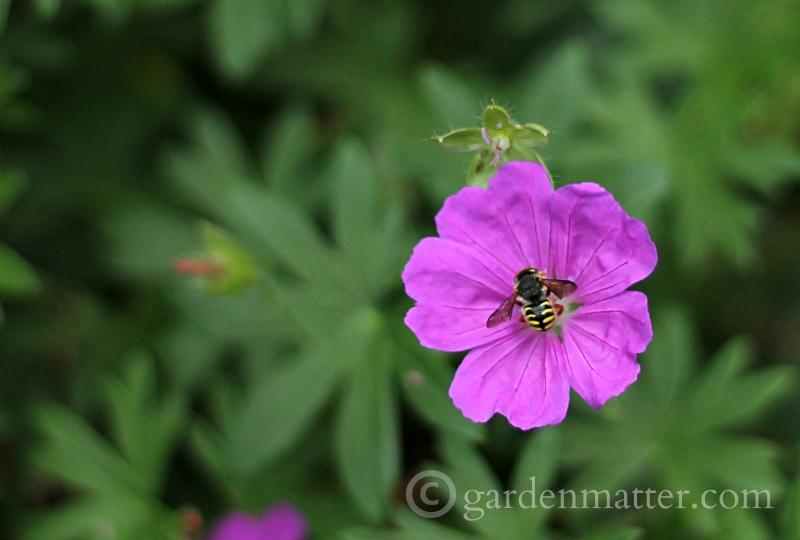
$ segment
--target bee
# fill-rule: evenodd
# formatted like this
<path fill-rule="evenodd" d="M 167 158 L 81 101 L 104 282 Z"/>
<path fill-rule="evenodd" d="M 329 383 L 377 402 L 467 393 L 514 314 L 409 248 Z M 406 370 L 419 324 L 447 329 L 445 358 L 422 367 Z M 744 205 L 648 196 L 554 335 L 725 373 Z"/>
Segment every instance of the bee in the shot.
<path fill-rule="evenodd" d="M 577 286 L 573 281 L 556 279 L 546 279 L 543 271 L 531 267 L 523 270 L 517 274 L 514 280 L 514 289 L 512 293 L 489 317 L 486 323 L 486 327 L 491 328 L 511 319 L 514 305 L 520 305 L 522 310 L 521 321 L 526 323 L 535 330 L 540 332 L 548 330 L 554 325 L 557 316 L 563 312 L 563 307 L 550 301 L 549 297 L 552 294 L 561 299 L 577 290 Z"/>

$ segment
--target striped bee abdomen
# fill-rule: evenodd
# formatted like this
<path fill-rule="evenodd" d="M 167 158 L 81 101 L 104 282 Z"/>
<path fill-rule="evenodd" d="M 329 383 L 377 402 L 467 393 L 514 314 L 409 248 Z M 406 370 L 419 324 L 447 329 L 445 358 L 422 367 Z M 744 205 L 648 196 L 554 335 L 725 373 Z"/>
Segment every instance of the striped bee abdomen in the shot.
<path fill-rule="evenodd" d="M 552 305 L 549 300 L 544 300 L 536 304 L 531 304 L 523 306 L 522 310 L 526 323 L 536 331 L 545 331 L 549 329 L 554 325 L 556 316 Z"/>

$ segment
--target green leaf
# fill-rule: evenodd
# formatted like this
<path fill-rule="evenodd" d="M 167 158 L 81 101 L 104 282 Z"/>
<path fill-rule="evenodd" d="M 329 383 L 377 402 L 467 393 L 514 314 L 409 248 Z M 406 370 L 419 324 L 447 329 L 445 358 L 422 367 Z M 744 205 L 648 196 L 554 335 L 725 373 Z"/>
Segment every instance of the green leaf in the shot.
<path fill-rule="evenodd" d="M 378 521 L 384 516 L 390 505 L 389 497 L 399 473 L 399 437 L 397 421 L 396 399 L 386 347 L 369 347 L 363 357 L 354 359 L 353 372 L 340 407 L 336 437 L 337 461 L 342 480 L 364 515 L 371 521 Z"/>
<path fill-rule="evenodd" d="M 561 135 L 571 130 L 581 116 L 582 110 L 592 88 L 591 84 L 589 55 L 586 47 L 581 42 L 573 41 L 563 46 L 550 56 L 543 65 L 530 70 L 530 75 L 522 83 L 518 94 L 521 98 L 515 109 L 515 116 L 521 119 L 532 119 L 551 128 Z"/>
<path fill-rule="evenodd" d="M 4 32 L 6 28 L 8 12 L 10 7 L 10 0 L 0 0 L 0 33 Z"/>
<path fill-rule="evenodd" d="M 51 19 L 55 17 L 59 13 L 61 6 L 61 0 L 35 0 L 36 9 L 38 10 L 39 14 L 46 18 Z"/>
<path fill-rule="evenodd" d="M 254 340 L 266 339 L 277 344 L 292 330 L 291 321 L 280 311 L 280 307 L 265 309 L 265 305 L 270 305 L 274 303 L 264 290 L 253 288 L 236 295 L 211 295 L 190 283 L 183 283 L 184 286 L 176 288 L 173 294 L 173 298 L 180 310 L 182 316 L 201 331 L 206 332 L 219 339 L 232 340 Z"/>
<path fill-rule="evenodd" d="M 169 456 L 180 433 L 186 410 L 183 400 L 174 396 L 155 402 L 155 381 L 150 360 L 144 356 L 131 359 L 125 383 L 113 379 L 108 386 L 106 395 L 112 431 L 121 451 L 117 451 L 77 414 L 63 407 L 52 405 L 40 410 L 37 417 L 39 427 L 46 437 L 44 444 L 34 453 L 34 462 L 40 470 L 83 492 L 88 497 L 81 500 L 91 506 L 93 500 L 125 500 L 127 508 L 144 507 L 140 516 L 134 519 L 131 514 L 118 515 L 108 508 L 94 520 L 108 520 L 116 526 L 127 524 L 133 527 L 144 526 L 152 517 L 154 511 L 160 508 L 155 499 L 160 490 Z M 68 517 L 71 511 L 66 509 L 63 514 Z"/>
<path fill-rule="evenodd" d="M 537 490 L 546 489 L 552 485 L 557 469 L 558 460 L 560 453 L 560 434 L 553 428 L 545 428 L 529 435 L 515 466 L 513 475 L 512 488 L 521 491 L 531 488 L 531 477 L 535 477 Z"/>
<path fill-rule="evenodd" d="M 443 436 L 440 445 L 440 450 L 443 458 L 454 475 L 453 479 L 455 482 L 455 474 L 467 482 L 462 483 L 456 482 L 457 488 L 461 490 L 476 488 L 476 489 L 493 490 L 500 488 L 500 484 L 489 466 L 477 450 L 475 446 L 464 440 L 454 436 Z"/>
<path fill-rule="evenodd" d="M 130 278 L 149 279 L 163 278 L 170 275 L 176 258 L 199 250 L 201 246 L 200 236 L 186 217 L 163 206 L 145 201 L 129 200 L 124 207 L 115 209 L 103 218 L 102 224 L 106 249 L 106 258 L 119 274 Z"/>
<path fill-rule="evenodd" d="M 228 455 L 232 467 L 239 472 L 251 471 L 268 462 L 290 447 L 310 424 L 338 383 L 345 369 L 351 362 L 366 338 L 365 331 L 356 322 L 348 321 L 338 335 L 339 340 L 313 345 L 309 350 L 268 374 L 262 380 L 255 383 L 232 428 Z"/>
<path fill-rule="evenodd" d="M 19 120 L 13 117 L 21 112 L 18 107 L 17 95 L 21 93 L 29 84 L 29 73 L 23 68 L 9 63 L 5 60 L 0 59 L 0 106 L 4 106 L 0 111 L 0 121 L 7 122 L 13 125 Z M 2 5 L 3 0 L 0 0 L 0 27 L 2 27 L 3 10 Z M 9 170 L 4 170 L 4 174 L 9 174 Z M 2 33 L 2 28 L 0 28 L 0 33 Z M 11 172 L 12 175 L 17 173 Z"/>
<path fill-rule="evenodd" d="M 736 540 L 769 540 L 775 538 L 773 530 L 763 518 L 761 513 L 752 509 L 743 509 L 723 510 L 715 509 L 716 522 L 715 527 L 717 530 L 715 537 Z"/>
<path fill-rule="evenodd" d="M 333 184 L 332 210 L 333 214 L 333 233 L 347 265 L 345 277 L 351 284 L 349 290 L 358 297 L 366 301 L 376 301 L 385 289 L 396 286 L 403 250 L 407 241 L 402 212 L 396 205 L 385 206 L 378 197 L 378 179 L 366 148 L 356 140 L 347 140 L 336 147 L 330 168 L 330 177 Z"/>
<path fill-rule="evenodd" d="M 784 184 L 792 181 L 800 171 L 800 152 L 791 141 L 782 139 L 759 142 L 757 146 L 742 146 L 741 150 L 729 156 L 731 167 L 736 175 L 754 188 L 767 195 L 775 195 Z"/>
<path fill-rule="evenodd" d="M 561 445 L 559 432 L 552 428 L 547 428 L 536 431 L 529 436 L 519 455 L 513 471 L 511 488 L 517 492 L 520 506 L 516 510 L 517 519 L 522 523 L 525 530 L 537 531 L 542 529 L 549 511 L 538 506 L 539 502 L 532 499 L 528 500 L 525 491 L 540 494 L 543 490 L 552 488 L 557 471 Z M 523 508 L 522 505 L 529 506 L 536 504 L 537 508 Z"/>
<path fill-rule="evenodd" d="M 308 186 L 307 179 L 302 176 L 302 172 L 311 155 L 315 152 L 318 137 L 314 120 L 307 108 L 293 107 L 279 117 L 277 124 L 264 139 L 261 155 L 263 175 L 267 180 L 269 186 L 284 195 L 289 194 L 300 196 Z"/>
<path fill-rule="evenodd" d="M 447 124 L 454 126 L 475 124 L 480 106 L 480 101 L 471 87 L 446 68 L 442 66 L 429 66 L 420 71 L 420 82 L 423 93 L 429 104 L 435 116 L 436 123 Z"/>
<path fill-rule="evenodd" d="M 252 176 L 243 149 L 243 144 L 230 120 L 218 111 L 212 110 L 203 110 L 192 119 L 191 128 L 193 144 L 168 153 L 164 164 L 167 174 L 175 182 L 178 193 L 205 211 L 217 216 L 226 214 L 230 200 L 230 191 L 233 186 Z"/>
<path fill-rule="evenodd" d="M 455 540 L 467 540 L 475 537 L 462 531 L 442 526 L 436 520 L 421 518 L 404 509 L 397 512 L 395 518 L 399 526 L 404 533 L 403 539 L 412 540 L 418 539 Z"/>
<path fill-rule="evenodd" d="M 487 507 L 481 519 L 470 521 L 466 523 L 487 538 L 514 538 L 520 535 L 523 522 L 516 513 L 504 508 L 503 489 L 489 466 L 472 444 L 456 437 L 444 436 L 440 445 L 440 451 L 447 465 L 443 472 L 449 475 L 456 489 L 456 494 L 448 494 L 456 499 L 455 507 L 463 517 L 466 510 L 466 494 L 470 491 L 483 494 L 481 502 L 485 507 L 492 493 L 501 495 L 500 508 L 492 509 Z"/>
<path fill-rule="evenodd" d="M 739 266 L 751 263 L 756 255 L 755 247 L 753 243 L 764 209 L 753 205 L 744 198 L 730 191 L 724 179 L 711 166 L 704 157 L 687 154 L 687 150 L 681 147 L 672 151 L 685 156 L 674 171 L 675 191 L 678 202 L 676 206 L 676 218 L 673 229 L 676 239 L 681 244 L 680 261 L 686 268 L 693 268 L 702 264 L 709 252 L 722 251 Z"/>
<path fill-rule="evenodd" d="M 25 177 L 21 171 L 11 170 L 2 170 L 0 173 L 0 215 L 5 214 L 13 203 L 16 201 L 26 184 Z"/>
<path fill-rule="evenodd" d="M 188 322 L 184 322 L 165 329 L 158 339 L 155 345 L 156 351 L 171 375 L 170 379 L 179 388 L 194 388 L 208 381 L 211 376 L 216 376 L 216 367 L 222 359 L 222 353 L 226 343 L 223 339 Z"/>
<path fill-rule="evenodd" d="M 41 287 L 41 283 L 38 276 L 34 270 L 24 259 L 8 246 L 0 244 L 0 294 L 18 296 L 37 294 Z"/>
<path fill-rule="evenodd" d="M 104 540 L 110 538 L 117 538 L 121 540 L 135 540 L 139 538 L 146 538 L 154 540 L 181 540 L 179 519 L 176 513 L 165 510 L 155 501 L 146 501 L 136 498 L 107 494 L 103 497 L 96 497 L 67 505 L 34 517 L 21 536 L 22 540 Z"/>
<path fill-rule="evenodd" d="M 281 2 L 274 0 L 215 0 L 210 11 L 212 49 L 219 65 L 225 74 L 237 80 L 251 75 L 274 45 L 283 39 L 283 27 Z"/>
<path fill-rule="evenodd" d="M 148 494 L 146 483 L 137 470 L 116 452 L 110 444 L 100 436 L 77 414 L 63 407 L 53 405 L 41 408 L 37 414 L 37 424 L 46 437 L 45 444 L 33 454 L 34 463 L 40 470 L 77 488 L 96 495 L 115 496 L 144 496 Z"/>
<path fill-rule="evenodd" d="M 643 537 L 643 531 L 637 528 L 622 526 L 618 526 L 616 527 L 606 529 L 608 530 L 595 531 L 586 536 L 584 540 L 637 540 Z"/>
<path fill-rule="evenodd" d="M 564 440 L 562 455 L 565 463 L 582 465 L 571 485 L 577 488 L 616 489 L 649 481 L 648 485 L 670 489 L 689 490 L 696 498 L 707 489 L 769 490 L 774 498 L 780 495 L 785 482 L 778 466 L 779 449 L 774 442 L 720 431 L 717 426 L 743 425 L 763 416 L 764 406 L 785 393 L 787 386 L 779 384 L 769 369 L 753 372 L 744 370 L 750 351 L 746 341 L 735 339 L 714 356 L 706 369 L 692 374 L 697 354 L 693 326 L 685 313 L 673 309 L 654 317 L 655 341 L 646 355 L 640 380 L 622 396 L 605 405 L 601 413 L 590 419 L 572 418 L 563 425 Z M 735 517 L 728 511 L 698 511 L 687 514 L 686 526 L 695 534 L 702 536 L 727 533 L 720 537 L 731 537 L 737 530 L 749 531 L 757 538 L 764 537 L 764 523 L 751 512 Z"/>
<path fill-rule="evenodd" d="M 597 423 L 589 420 L 585 421 L 574 420 L 566 425 L 560 458 L 564 463 L 582 465 L 570 485 L 578 489 L 611 489 L 630 484 L 644 473 L 650 463 L 649 444 L 659 444 L 650 442 L 653 435 L 645 431 L 641 433 L 630 433 L 640 427 L 636 421 L 624 418 L 628 422 L 621 426 L 612 422 Z M 583 444 L 587 440 L 593 440 L 593 445 Z M 656 424 L 661 418 L 650 418 Z M 598 452 L 598 448 L 602 448 L 603 452 Z"/>
<path fill-rule="evenodd" d="M 135 0 L 137 3 L 137 7 L 141 8 L 146 14 L 150 14 L 150 12 L 160 14 L 164 12 L 168 13 L 172 11 L 176 11 L 190 7 L 198 1 L 196 0 Z M 103 2 L 108 0 L 94 0 Z"/>
<path fill-rule="evenodd" d="M 345 361 L 344 355 L 333 355 L 330 350 L 300 357 L 262 381 L 255 384 L 232 430 L 229 457 L 234 468 L 242 472 L 253 470 L 287 450 L 309 425 L 331 393 L 339 378 L 342 365 Z"/>
<path fill-rule="evenodd" d="M 750 364 L 755 353 L 753 344 L 745 338 L 736 338 L 729 341 L 712 359 L 711 365 L 693 391 L 693 406 L 704 410 L 704 414 L 698 421 L 710 427 L 728 427 L 746 424 L 759 416 L 787 395 L 796 385 L 796 372 L 788 366 L 778 366 L 762 370 L 757 373 L 744 373 L 746 366 Z M 748 396 L 748 399 L 739 399 L 740 396 Z"/>
<path fill-rule="evenodd" d="M 434 428 L 476 442 L 481 441 L 484 436 L 483 426 L 466 419 L 453 404 L 448 396 L 449 381 L 453 375 L 452 371 L 446 367 L 444 356 L 424 350 L 414 351 L 396 350 L 394 363 L 397 367 L 404 396 L 415 412 Z"/>
<path fill-rule="evenodd" d="M 238 233 L 242 242 L 248 247 L 259 262 L 268 261 L 276 256 L 299 276 L 309 282 L 320 285 L 329 285 L 337 278 L 341 279 L 343 268 L 335 253 L 325 244 L 307 215 L 290 201 L 270 193 L 261 186 L 242 183 L 233 187 L 231 191 L 231 205 L 226 215 L 227 220 Z"/>
<path fill-rule="evenodd" d="M 185 400 L 177 394 L 172 394 L 161 400 L 156 400 L 156 387 L 155 372 L 152 359 L 142 353 L 134 353 L 128 362 L 126 375 L 123 380 L 111 380 L 108 386 L 108 399 L 115 438 L 122 452 L 135 469 L 148 492 L 155 493 L 159 491 L 169 454 L 181 434 L 187 418 Z"/>
<path fill-rule="evenodd" d="M 792 485 L 785 498 L 781 510 L 781 533 L 780 538 L 783 540 L 800 540 L 800 474 L 797 467 L 800 466 L 800 459 L 796 459 L 796 464 L 795 475 Z"/>
<path fill-rule="evenodd" d="M 192 426 L 189 438 L 197 460 L 204 466 L 208 473 L 215 477 L 224 489 L 235 492 L 235 488 L 231 484 L 233 476 L 230 472 L 230 465 L 227 458 L 227 438 L 205 419 L 197 418 Z"/>
<path fill-rule="evenodd" d="M 667 406 L 678 398 L 680 392 L 690 375 L 696 362 L 694 347 L 693 336 L 686 314 L 674 307 L 662 309 L 654 318 L 654 336 L 653 341 L 642 361 L 643 369 L 643 377 L 654 394 L 650 396 L 663 406 Z"/>
<path fill-rule="evenodd" d="M 380 294 L 388 290 L 396 290 L 399 284 L 398 277 L 401 273 L 415 240 L 410 232 L 410 227 L 402 207 L 398 204 L 390 203 L 385 209 L 372 239 L 372 249 L 369 258 L 372 273 L 369 277 L 369 285 L 373 300 L 381 301 Z M 384 249 L 386 246 L 393 246 L 392 249 Z"/>
<path fill-rule="evenodd" d="M 587 118 L 592 128 L 576 132 L 579 138 L 572 143 L 569 161 L 572 165 L 571 176 L 578 178 L 592 178 L 611 191 L 631 214 L 652 223 L 675 180 L 673 155 L 669 142 L 671 134 L 669 120 L 654 98 L 638 83 L 638 79 L 629 67 L 614 65 L 612 72 L 615 76 L 613 90 L 592 96 L 587 102 Z"/>
<path fill-rule="evenodd" d="M 397 527 L 390 530 L 382 530 L 362 528 L 345 530 L 341 535 L 343 539 L 350 540 L 476 540 L 478 537 L 459 530 L 444 526 L 434 519 L 428 519 L 419 517 L 406 510 L 397 510 L 394 521 L 397 523 Z"/>
<path fill-rule="evenodd" d="M 289 30 L 292 32 L 293 36 L 302 39 L 310 37 L 314 31 L 319 25 L 323 17 L 325 10 L 326 0 L 297 0 L 286 3 Z"/>
<path fill-rule="evenodd" d="M 333 231 L 337 244 L 352 258 L 351 263 L 354 268 L 360 267 L 368 255 L 365 250 L 371 247 L 369 236 L 376 221 L 378 200 L 376 191 L 376 175 L 367 150 L 362 143 L 354 139 L 342 141 L 335 149 L 331 167 L 331 177 L 334 188 L 332 205 L 333 213 Z"/>
<path fill-rule="evenodd" d="M 205 169 L 202 177 L 207 177 L 211 180 L 218 176 L 222 177 L 219 181 L 227 180 L 228 182 L 247 175 L 249 171 L 243 143 L 231 121 L 221 112 L 211 109 L 204 109 L 193 118 L 191 127 L 197 147 L 194 157 L 199 161 L 198 165 Z"/>
<path fill-rule="evenodd" d="M 778 450 L 773 442 L 753 438 L 722 436 L 709 437 L 694 448 L 687 448 L 687 459 L 703 460 L 704 465 L 701 475 L 709 477 L 713 481 L 722 482 L 734 489 L 769 490 L 774 498 L 779 495 L 785 483 L 780 470 L 777 465 Z"/>

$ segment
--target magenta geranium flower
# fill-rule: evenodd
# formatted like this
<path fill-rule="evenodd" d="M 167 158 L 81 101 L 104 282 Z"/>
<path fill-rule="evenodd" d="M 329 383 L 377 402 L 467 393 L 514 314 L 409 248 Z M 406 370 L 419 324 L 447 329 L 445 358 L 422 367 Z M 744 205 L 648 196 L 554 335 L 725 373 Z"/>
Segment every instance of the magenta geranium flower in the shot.
<path fill-rule="evenodd" d="M 623 392 L 638 376 L 637 354 L 643 352 L 653 337 L 646 296 L 627 287 L 651 274 L 657 262 L 656 249 L 644 224 L 628 215 L 609 192 L 594 183 L 569 184 L 554 191 L 545 171 L 539 164 L 516 162 L 504 165 L 485 189 L 468 186 L 446 200 L 436 219 L 439 236 L 426 238 L 417 245 L 402 275 L 407 294 L 417 302 L 404 320 L 425 347 L 447 351 L 469 351 L 456 372 L 449 393 L 455 405 L 470 419 L 483 423 L 496 413 L 504 414 L 514 426 L 524 429 L 561 422 L 567 413 L 570 387 L 595 408 Z M 551 328 L 540 332 L 525 320 L 518 305 L 509 321 L 487 327 L 488 318 L 515 291 L 515 275 L 530 267 L 544 272 L 546 278 L 573 281 L 578 287 L 561 300 L 551 293 L 548 297 L 553 313 L 538 313 Z"/>
<path fill-rule="evenodd" d="M 290 504 L 280 503 L 269 508 L 263 516 L 257 517 L 241 512 L 234 512 L 229 514 L 218 523 L 210 535 L 208 540 L 305 540 L 307 533 L 307 524 L 301 513 Z"/>

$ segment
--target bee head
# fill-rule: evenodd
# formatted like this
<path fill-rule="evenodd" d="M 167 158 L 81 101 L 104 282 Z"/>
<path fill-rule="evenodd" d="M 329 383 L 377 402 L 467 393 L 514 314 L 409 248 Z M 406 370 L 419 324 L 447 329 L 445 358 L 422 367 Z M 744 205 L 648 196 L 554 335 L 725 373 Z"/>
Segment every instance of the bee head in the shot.
<path fill-rule="evenodd" d="M 524 269 L 517 274 L 515 278 L 515 283 L 519 281 L 526 276 L 530 276 L 538 278 L 544 277 L 544 273 L 538 269 L 534 267 L 529 267 Z"/>

